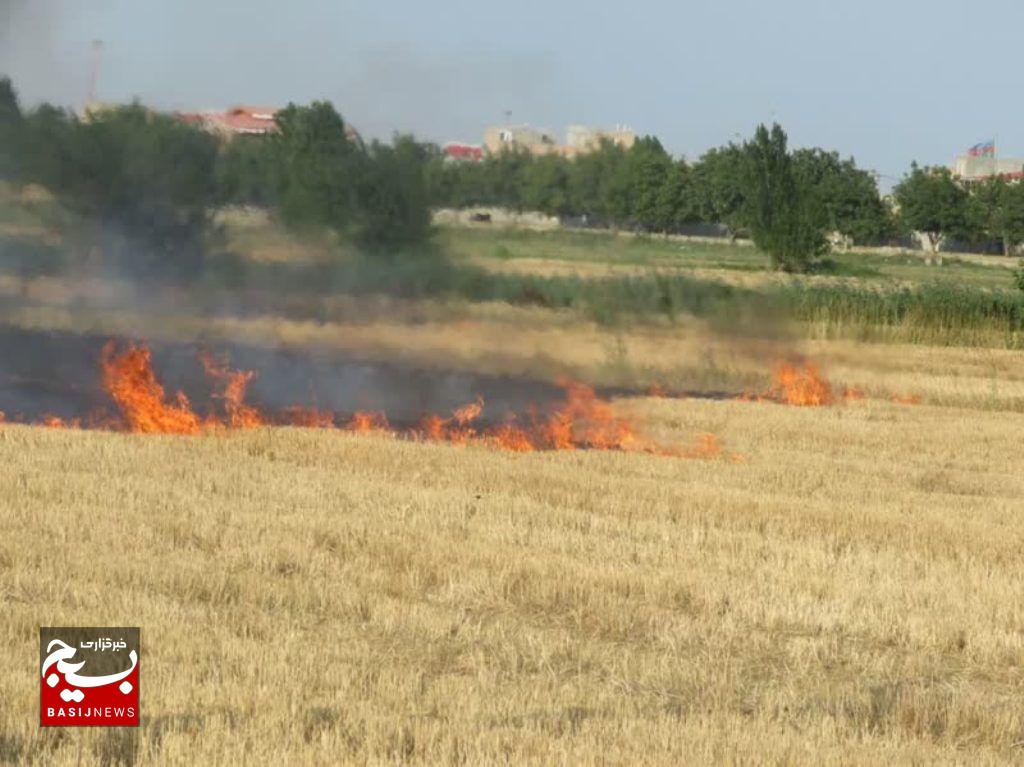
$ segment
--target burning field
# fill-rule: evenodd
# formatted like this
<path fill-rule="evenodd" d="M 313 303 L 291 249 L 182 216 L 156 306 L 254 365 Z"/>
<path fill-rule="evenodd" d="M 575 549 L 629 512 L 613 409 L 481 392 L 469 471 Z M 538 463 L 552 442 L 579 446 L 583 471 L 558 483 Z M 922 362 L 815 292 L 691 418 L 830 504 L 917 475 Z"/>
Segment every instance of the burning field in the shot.
<path fill-rule="evenodd" d="M 0 756 L 9 762 L 47 764 L 412 763 L 416 764 L 778 762 L 1006 762 L 1018 758 L 1024 721 L 1019 702 L 1023 462 L 1018 449 L 1024 416 L 1009 409 L 936 404 L 947 371 L 968 358 L 934 350 L 936 372 L 902 376 L 890 387 L 851 375 L 842 354 L 760 360 L 761 375 L 729 391 L 680 390 L 669 376 L 629 387 L 589 386 L 580 379 L 472 372 L 305 349 L 212 342 L 202 345 L 8 329 L 1 332 L 0 423 L 0 647 Z M 31 643 L 40 625 L 123 625 L 142 626 L 142 726 L 138 731 L 90 729 L 77 741 L 37 727 L 38 686 Z M 874 365 L 873 350 L 856 348 L 848 357 Z M 1019 362 L 1006 358 L 1007 376 L 1024 376 Z"/>
<path fill-rule="evenodd" d="M 402 402 L 396 414 L 381 406 L 341 411 L 312 404 L 286 403 L 268 407 L 254 404 L 247 399 L 251 384 L 260 377 L 256 370 L 236 370 L 205 348 L 197 347 L 193 353 L 205 387 L 192 374 L 190 384 L 210 403 L 203 412 L 182 389 L 169 395 L 157 374 L 151 349 L 145 343 L 106 341 L 96 354 L 96 384 L 89 397 L 82 398 L 81 389 L 91 389 L 85 381 L 63 391 L 77 391 L 71 402 L 60 402 L 65 414 L 42 410 L 37 400 L 31 404 L 36 413 L 0 411 L 0 422 L 31 423 L 52 428 L 96 429 L 143 434 L 203 435 L 232 430 L 279 426 L 343 430 L 362 434 L 375 433 L 408 440 L 484 446 L 515 452 L 587 450 L 613 450 L 682 458 L 728 458 L 742 461 L 740 454 L 726 452 L 716 433 L 699 433 L 691 446 L 665 445 L 645 435 L 634 419 L 617 413 L 612 403 L 586 384 L 563 377 L 553 385 L 501 380 L 497 415 L 488 412 L 488 399 L 480 392 L 445 412 L 422 412 L 414 416 L 408 402 Z M 866 393 L 855 386 L 836 391 L 813 362 L 776 363 L 769 388 L 760 394 L 745 392 L 734 396 L 740 401 L 820 408 L 865 401 Z M 377 370 L 375 380 L 358 385 L 346 384 L 350 399 L 372 399 L 381 380 L 403 380 L 410 372 L 398 370 Z M 724 398 L 726 394 L 669 394 L 665 388 L 655 384 L 645 394 L 660 398 Z M 462 387 L 494 388 L 495 381 L 482 378 L 462 382 Z M 422 400 L 425 379 L 422 370 L 411 384 Z M 902 404 L 920 404 L 920 396 L 893 396 L 892 401 Z M 179 370 L 188 345 L 180 345 L 175 349 Z M 10 384 L 25 377 L 9 373 L 7 390 L 17 389 Z M 303 367 L 294 356 L 289 367 Z M 278 400 L 289 396 L 278 387 Z M 80 338 L 88 348 L 96 344 Z M 540 401 L 529 401 L 531 391 Z M 105 404 L 99 404 L 98 388 Z"/>
<path fill-rule="evenodd" d="M 270 411 L 247 402 L 247 391 L 257 372 L 231 369 L 204 350 L 196 356 L 212 388 L 211 399 L 218 403 L 217 411 L 201 415 L 182 390 L 169 397 L 154 371 L 152 353 L 145 344 L 106 342 L 101 349 L 98 362 L 102 390 L 116 407 L 116 415 L 100 409 L 82 416 L 64 417 L 46 412 L 31 422 L 52 428 L 102 429 L 142 434 L 202 435 L 227 430 L 279 426 L 348 430 L 357 433 L 377 433 L 415 441 L 441 442 L 459 446 L 475 444 L 516 452 L 557 451 L 584 449 L 634 452 L 681 458 L 716 458 L 726 455 L 715 434 L 701 434 L 693 447 L 665 446 L 645 436 L 630 419 L 617 415 L 610 403 L 596 394 L 593 388 L 579 382 L 564 379 L 557 384 L 563 396 L 542 406 L 531 404 L 524 415 L 508 412 L 500 423 L 490 425 L 483 419 L 486 403 L 482 394 L 445 414 L 425 413 L 413 425 L 397 426 L 384 410 L 358 410 L 345 414 L 309 406 L 289 405 Z M 11 419 L 12 423 L 26 420 L 21 413 Z M 8 419 L 0 410 L 0 419 Z"/>
<path fill-rule="evenodd" d="M 431 247 L 392 253 L 355 247 L 368 220 L 334 198 L 328 208 L 350 220 L 343 232 L 290 231 L 280 215 L 248 206 L 217 211 L 204 253 L 171 245 L 182 225 L 213 213 L 145 203 L 119 227 L 91 170 L 144 171 L 129 154 L 81 174 L 72 196 L 0 184 L 0 652 L 0 765 L 361 765 L 1000 764 L 1024 762 L 1024 568 L 1024 365 L 1020 297 L 1005 257 L 931 265 L 905 255 L 833 253 L 814 275 L 779 274 L 757 248 L 597 231 L 526 232 L 494 224 L 439 231 Z M 140 728 L 41 728 L 40 626 L 140 627 Z M 82 133 L 82 150 L 54 156 L 82 160 L 89 147 L 136 148 L 162 162 L 175 154 L 92 130 L 104 122 L 42 112 L 24 123 L 57 135 Z M 320 108 L 277 125 L 318 150 L 344 133 Z M 245 193 L 242 175 L 274 176 L 248 150 L 204 167 Z M 185 207 L 234 195 L 192 193 L 188 166 L 152 175 L 158 189 L 182 189 Z M 375 159 L 346 154 L 360 179 L 333 174 L 360 195 L 376 188 Z M 367 148 L 401 174 L 420 150 Z M 380 187 L 384 206 L 425 199 L 405 183 Z M 273 150 L 294 177 L 323 165 Z M 161 235 L 157 250 L 131 244 L 135 230 Z M 131 124 L 156 127 L 161 118 L 138 107 Z M 169 213 L 166 225 L 148 226 L 151 212 Z M 288 208 L 314 200 L 290 193 Z"/>

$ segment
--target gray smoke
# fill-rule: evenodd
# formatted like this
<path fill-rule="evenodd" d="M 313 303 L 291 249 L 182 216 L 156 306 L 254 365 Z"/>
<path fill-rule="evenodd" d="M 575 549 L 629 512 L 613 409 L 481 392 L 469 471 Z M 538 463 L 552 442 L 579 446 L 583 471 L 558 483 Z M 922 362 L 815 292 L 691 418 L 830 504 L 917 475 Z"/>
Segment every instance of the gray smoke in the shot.
<path fill-rule="evenodd" d="M 137 98 L 157 108 L 190 110 L 225 107 L 241 103 L 281 105 L 327 99 L 366 137 L 388 139 L 396 132 L 412 132 L 428 140 L 481 140 L 485 124 L 501 122 L 509 111 L 513 121 L 534 123 L 559 131 L 583 112 L 554 52 L 539 50 L 513 52 L 460 46 L 434 46 L 379 42 L 366 46 L 355 30 L 316 27 L 322 12 L 313 7 L 242 9 L 234 4 L 202 4 L 189 0 L 168 4 L 118 4 L 105 0 L 0 0 L 0 73 L 11 77 L 28 106 L 47 101 L 62 106 L 81 107 L 89 94 L 92 40 L 104 40 L 97 92 L 98 100 L 124 102 Z"/>
<path fill-rule="evenodd" d="M 217 384 L 205 374 L 197 355 L 208 350 L 215 359 L 229 362 L 231 368 L 258 371 L 248 390 L 247 402 L 265 410 L 271 418 L 293 406 L 310 407 L 335 412 L 342 420 L 356 410 L 384 411 L 395 426 L 412 426 L 426 413 L 445 414 L 482 396 L 485 402 L 484 423 L 497 423 L 512 415 L 524 415 L 533 407 L 545 408 L 561 400 L 563 391 L 554 385 L 522 378 L 420 369 L 399 364 L 365 360 L 335 352 L 305 348 L 266 347 L 236 343 L 219 343 L 206 349 L 196 343 L 150 343 L 154 368 L 169 396 L 183 390 L 200 414 L 217 411 Z M 95 414 L 116 415 L 116 408 L 101 387 L 99 361 L 107 336 L 16 328 L 0 324 L 0 408 L 10 420 L 34 421 L 51 414 L 64 418 L 87 418 Z"/>
<path fill-rule="evenodd" d="M 24 102 L 31 105 L 43 101 L 69 106 L 82 104 L 88 94 L 90 38 L 80 29 L 75 29 L 75 14 L 71 10 L 69 0 L 0 0 L 0 75 L 8 75 L 22 94 Z M 78 49 L 78 55 L 68 54 L 69 46 L 61 45 L 61 39 L 65 36 L 72 41 L 71 50 Z"/>

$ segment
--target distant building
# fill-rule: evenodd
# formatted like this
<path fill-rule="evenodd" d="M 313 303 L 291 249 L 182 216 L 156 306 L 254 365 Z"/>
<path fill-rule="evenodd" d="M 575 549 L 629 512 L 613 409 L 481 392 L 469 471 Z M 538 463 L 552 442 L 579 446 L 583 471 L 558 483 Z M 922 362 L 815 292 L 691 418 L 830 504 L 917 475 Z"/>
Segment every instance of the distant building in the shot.
<path fill-rule="evenodd" d="M 636 140 L 635 132 L 623 126 L 608 130 L 579 125 L 572 125 L 567 128 L 566 144 L 560 144 L 556 136 L 550 131 L 534 128 L 528 125 L 505 125 L 485 128 L 484 145 L 487 151 L 492 154 L 507 150 L 518 151 L 526 151 L 534 155 L 558 154 L 567 157 L 574 157 L 597 150 L 606 141 L 626 149 L 632 147 Z"/>
<path fill-rule="evenodd" d="M 224 111 L 206 111 L 190 113 L 176 113 L 179 120 L 196 126 L 227 139 L 242 135 L 267 135 L 279 131 L 274 117 L 281 109 L 277 107 L 245 106 L 236 106 Z M 346 136 L 352 141 L 362 141 L 359 132 L 346 122 L 345 129 Z"/>
<path fill-rule="evenodd" d="M 119 104 L 95 101 L 89 101 L 80 109 L 76 110 L 78 117 L 84 122 L 89 122 L 101 118 L 107 113 L 115 110 L 122 106 Z"/>
<path fill-rule="evenodd" d="M 504 151 L 526 151 L 535 155 L 542 155 L 558 152 L 558 143 L 554 134 L 546 130 L 534 128 L 528 125 L 488 126 L 484 134 L 484 145 L 487 151 L 494 154 Z"/>
<path fill-rule="evenodd" d="M 1005 158 L 988 155 L 983 156 L 968 154 L 957 157 L 953 169 L 954 175 L 966 182 L 974 182 L 981 181 L 994 176 L 1000 176 L 1015 179 L 1024 179 L 1024 159 Z"/>
<path fill-rule="evenodd" d="M 566 148 L 576 154 L 583 154 L 597 150 L 603 142 L 609 142 L 624 149 L 629 149 L 636 143 L 636 136 L 633 130 L 624 126 L 617 126 L 613 129 L 608 130 L 579 125 L 572 125 L 567 128 L 567 135 Z"/>
<path fill-rule="evenodd" d="M 278 131 L 274 118 L 279 109 L 275 107 L 235 106 L 223 113 L 214 113 L 209 115 L 209 125 L 214 131 L 237 135 L 264 135 Z"/>
<path fill-rule="evenodd" d="M 278 108 L 265 107 L 237 106 L 223 112 L 211 110 L 188 113 L 177 113 L 177 117 L 182 121 L 229 139 L 238 135 L 265 135 L 276 131 L 277 127 L 274 118 Z"/>
<path fill-rule="evenodd" d="M 483 159 L 484 151 L 483 147 L 479 145 L 470 144 L 459 142 L 448 142 L 442 146 L 442 152 L 446 159 L 454 161 L 463 161 L 478 162 Z"/>

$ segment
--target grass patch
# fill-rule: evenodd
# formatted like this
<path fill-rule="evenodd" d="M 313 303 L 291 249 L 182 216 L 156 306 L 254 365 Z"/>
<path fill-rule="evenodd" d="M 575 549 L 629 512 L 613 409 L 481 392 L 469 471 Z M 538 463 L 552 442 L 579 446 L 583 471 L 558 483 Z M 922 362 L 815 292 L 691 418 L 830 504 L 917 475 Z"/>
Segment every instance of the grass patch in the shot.
<path fill-rule="evenodd" d="M 621 236 L 608 232 L 581 232 L 565 231 L 537 232 L 525 230 L 444 228 L 439 231 L 439 244 L 456 259 L 492 259 L 496 261 L 509 261 L 518 259 L 547 260 L 582 264 L 630 266 L 685 270 L 699 269 L 722 270 L 750 273 L 770 271 L 768 257 L 750 245 L 682 241 L 653 236 L 641 237 Z M 928 264 L 921 255 L 910 253 L 834 253 L 822 262 L 812 274 L 852 278 L 877 283 L 909 284 L 940 281 L 994 288 L 1012 287 L 1012 272 L 997 261 L 987 263 L 946 256 L 940 264 Z"/>
<path fill-rule="evenodd" d="M 1024 296 L 1014 288 L 1012 270 L 972 260 L 945 258 L 941 266 L 930 266 L 915 255 L 835 254 L 819 263 L 815 275 L 745 287 L 697 276 L 697 269 L 753 273 L 767 270 L 767 258 L 753 247 L 577 231 L 538 232 L 506 229 L 440 229 L 436 245 L 381 258 L 364 256 L 329 237 L 298 236 L 281 230 L 270 218 L 223 216 L 223 251 L 207 257 L 204 272 L 194 286 L 197 294 L 211 296 L 208 307 L 216 313 L 228 305 L 240 313 L 277 313 L 288 318 L 329 320 L 331 300 L 340 295 L 376 295 L 458 302 L 498 302 L 572 312 L 603 325 L 637 322 L 672 323 L 691 316 L 750 335 L 788 320 L 804 324 L 811 335 L 952 345 L 975 344 L 1008 348 L 1024 346 Z M 66 244 L 74 241 L 75 227 L 53 201 L 19 202 L 10 191 L 0 197 L 0 221 L 17 222 L 20 234 L 0 234 L 0 270 L 15 277 L 58 276 L 85 254 Z M 638 266 L 613 275 L 540 274 L 529 269 L 498 271 L 485 268 L 487 261 L 533 260 Z M 238 294 L 239 300 L 223 301 L 224 294 Z"/>
<path fill-rule="evenodd" d="M 879 290 L 847 285 L 809 286 L 797 283 L 779 289 L 777 295 L 794 319 L 818 325 L 830 334 L 848 334 L 870 337 L 873 330 L 881 331 L 883 336 L 896 329 L 900 340 L 946 344 L 973 344 L 984 338 L 1010 348 L 1019 348 L 1024 338 L 1024 295 L 1020 291 L 986 290 L 965 286 L 961 287 L 935 282 L 911 288 Z"/>

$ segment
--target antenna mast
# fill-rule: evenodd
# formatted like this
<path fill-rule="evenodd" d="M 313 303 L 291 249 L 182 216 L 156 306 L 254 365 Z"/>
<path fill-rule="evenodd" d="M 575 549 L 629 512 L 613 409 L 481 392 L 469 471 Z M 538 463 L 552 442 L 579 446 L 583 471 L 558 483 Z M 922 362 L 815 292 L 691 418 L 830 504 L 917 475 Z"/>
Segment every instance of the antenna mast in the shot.
<path fill-rule="evenodd" d="M 97 88 L 100 64 L 104 43 L 101 39 L 94 39 L 91 43 L 91 61 L 89 87 L 87 105 L 95 104 L 97 99 Z"/>

